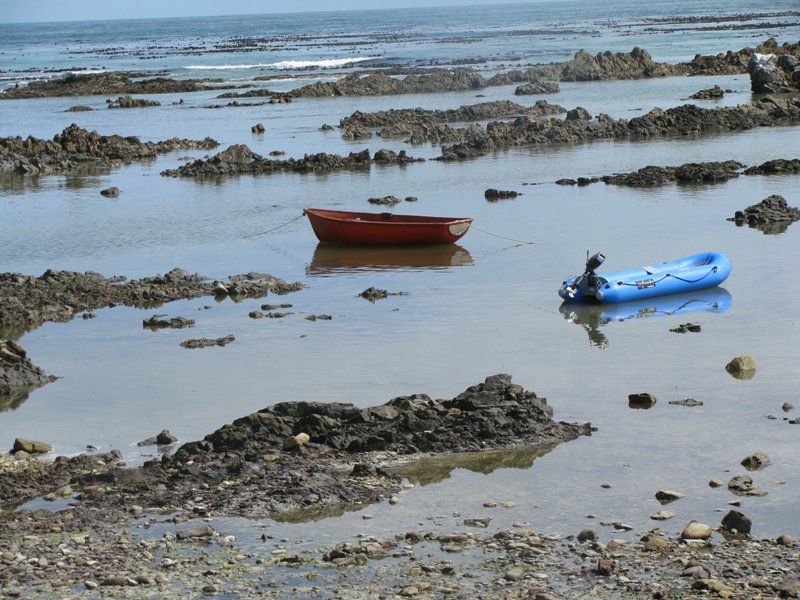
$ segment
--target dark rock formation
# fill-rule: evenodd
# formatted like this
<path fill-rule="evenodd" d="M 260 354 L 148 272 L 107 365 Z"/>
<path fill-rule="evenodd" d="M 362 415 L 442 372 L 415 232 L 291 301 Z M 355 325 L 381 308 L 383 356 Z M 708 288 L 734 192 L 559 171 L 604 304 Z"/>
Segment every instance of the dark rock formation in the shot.
<path fill-rule="evenodd" d="M 800 219 L 800 208 L 790 207 L 781 195 L 771 195 L 760 202 L 735 213 L 734 217 L 727 220 L 735 222 L 737 226 L 747 225 L 760 230 L 766 234 L 784 233 L 790 224 Z"/>
<path fill-rule="evenodd" d="M 76 169 L 79 165 L 92 164 L 105 169 L 129 163 L 135 160 L 152 158 L 158 155 L 180 149 L 210 149 L 218 146 L 217 142 L 208 137 L 201 141 L 174 138 L 157 142 L 141 142 L 137 137 L 112 135 L 108 136 L 88 131 L 72 124 L 54 137 L 52 141 L 35 138 L 30 136 L 24 140 L 20 137 L 12 137 L 0 138 L 0 172 L 13 172 L 23 174 L 46 174 L 61 173 Z"/>
<path fill-rule="evenodd" d="M 261 123 L 256 123 L 255 125 L 251 126 L 251 132 L 254 133 L 260 134 L 265 132 L 265 128 L 263 124 Z"/>
<path fill-rule="evenodd" d="M 189 273 L 177 268 L 163 275 L 128 281 L 124 278 L 107 278 L 95 272 L 81 273 L 49 270 L 39 277 L 10 273 L 0 273 L 0 332 L 11 331 L 17 336 L 48 321 L 67 322 L 83 311 L 121 304 L 138 307 L 154 307 L 170 301 L 213 295 L 237 298 L 265 296 L 268 292 L 280 294 L 301 289 L 302 285 L 298 283 L 291 284 L 266 274 L 255 273 L 233 276 L 224 284 L 210 281 L 202 275 Z"/>
<path fill-rule="evenodd" d="M 114 186 L 107 188 L 100 191 L 100 195 L 105 197 L 114 198 L 118 197 L 120 192 L 118 188 Z"/>
<path fill-rule="evenodd" d="M 410 157 L 403 151 L 396 153 L 386 150 L 376 152 L 376 158 L 371 158 L 368 149 L 345 156 L 323 153 L 306 155 L 301 159 L 292 158 L 283 160 L 265 158 L 249 149 L 246 145 L 236 144 L 208 159 L 199 159 L 172 170 L 166 170 L 161 173 L 163 176 L 184 177 L 222 176 L 244 174 L 268 174 L 280 172 L 306 172 L 354 169 L 365 169 L 375 162 L 383 164 L 404 164 L 424 160 Z"/>
<path fill-rule="evenodd" d="M 15 397 L 20 394 L 25 395 L 31 390 L 43 386 L 56 378 L 48 376 L 40 367 L 33 364 L 22 347 L 11 340 L 0 339 L 0 396 Z"/>
<path fill-rule="evenodd" d="M 480 89 L 486 86 L 486 79 L 476 72 L 465 69 L 455 69 L 453 70 L 440 70 L 418 75 L 409 75 L 401 79 L 393 78 L 384 73 L 376 73 L 362 77 L 357 74 L 350 74 L 335 82 L 317 82 L 291 91 L 290 94 L 295 97 L 363 96 L 400 94 L 409 93 L 425 93 Z"/>
<path fill-rule="evenodd" d="M 392 195 L 388 195 L 383 197 L 374 197 L 367 199 L 370 204 L 386 206 L 394 206 L 402 201 L 398 198 Z"/>
<path fill-rule="evenodd" d="M 176 80 L 162 77 L 148 78 L 146 73 L 99 73 L 95 74 L 68 74 L 64 78 L 44 81 L 34 81 L 18 88 L 10 88 L 0 91 L 0 99 L 11 99 L 72 96 L 115 95 L 170 93 L 181 93 L 215 89 L 220 89 L 218 84 L 222 83 L 222 79 L 194 79 Z"/>
<path fill-rule="evenodd" d="M 714 86 L 714 87 L 701 90 L 695 93 L 690 96 L 691 99 L 719 99 L 724 97 L 724 90 L 717 85 Z"/>
<path fill-rule="evenodd" d="M 195 320 L 182 317 L 175 317 L 167 319 L 163 318 L 165 315 L 152 315 L 150 318 L 143 320 L 143 328 L 153 330 L 164 329 L 166 328 L 181 329 L 195 326 Z"/>
<path fill-rule="evenodd" d="M 161 102 L 140 98 L 134 98 L 128 94 L 124 96 L 119 96 L 116 101 L 110 100 L 106 100 L 107 106 L 110 109 L 134 108 L 147 107 L 160 106 Z"/>
<path fill-rule="evenodd" d="M 785 174 L 791 174 L 800 172 L 800 159 L 774 159 L 763 163 L 760 165 L 747 168 L 744 172 L 745 175 L 762 175 Z"/>
<path fill-rule="evenodd" d="M 485 190 L 484 195 L 485 199 L 492 201 L 515 198 L 519 195 L 518 192 L 510 190 L 501 190 L 490 188 Z"/>
<path fill-rule="evenodd" d="M 67 112 L 86 112 L 94 110 L 92 107 L 84 105 L 76 105 L 67 109 Z"/>
<path fill-rule="evenodd" d="M 724 181 L 728 179 L 738 177 L 739 171 L 745 166 L 735 160 L 721 162 L 689 163 L 676 167 L 647 166 L 634 172 L 604 176 L 599 179 L 607 184 L 635 187 L 648 187 L 661 185 L 674 181 L 684 183 L 707 183 Z"/>
<path fill-rule="evenodd" d="M 646 50 L 636 47 L 629 53 L 613 53 L 608 51 L 599 53 L 593 56 L 584 50 L 580 50 L 575 54 L 574 58 L 561 66 L 559 81 L 588 81 L 614 79 L 636 79 L 669 76 L 677 74 L 675 66 L 653 61 L 651 56 Z"/>
<path fill-rule="evenodd" d="M 618 119 L 602 114 L 592 121 L 574 120 L 533 120 L 526 118 L 518 118 L 511 122 L 490 122 L 485 128 L 474 125 L 464 130 L 464 141 L 450 146 L 443 147 L 439 160 L 456 160 L 480 156 L 496 150 L 514 146 L 539 145 L 553 143 L 583 143 L 594 140 L 658 137 L 670 135 L 696 135 L 721 131 L 744 130 L 757 127 L 796 124 L 800 122 L 800 99 L 767 96 L 754 103 L 736 106 L 704 109 L 691 104 L 683 105 L 665 110 L 656 107 L 645 115 L 630 120 Z"/>
<path fill-rule="evenodd" d="M 271 91 L 267 89 L 254 89 L 243 92 L 227 92 L 219 95 L 217 98 L 244 98 L 267 97 L 270 99 L 265 103 L 270 104 L 284 104 L 292 102 L 292 95 L 284 93 Z"/>
<path fill-rule="evenodd" d="M 205 338 L 191 339 L 181 342 L 181 346 L 188 349 L 193 349 L 211 347 L 216 346 L 223 347 L 232 342 L 235 341 L 235 336 L 231 334 L 215 339 Z"/>
<path fill-rule="evenodd" d="M 566 115 L 565 120 L 570 121 L 589 121 L 592 119 L 591 115 L 585 108 L 581 107 L 576 107 L 576 108 L 569 110 Z"/>
<path fill-rule="evenodd" d="M 174 436 L 167 430 L 163 430 L 155 436 L 146 439 L 137 443 L 137 446 L 143 447 L 141 446 L 159 445 L 161 446 L 166 445 L 170 445 L 178 441 L 178 438 Z"/>
<path fill-rule="evenodd" d="M 555 422 L 546 400 L 512 383 L 509 375 L 495 375 L 449 400 L 435 400 L 423 394 L 399 397 L 381 406 L 362 409 L 350 404 L 310 402 L 283 402 L 241 418 L 207 435 L 203 440 L 184 444 L 173 454 L 132 469 L 113 468 L 98 474 L 73 477 L 74 484 L 85 489 L 99 483 L 106 489 L 103 495 L 84 494 L 83 502 L 101 507 L 124 495 L 127 505 L 174 506 L 196 498 L 201 483 L 216 491 L 203 495 L 203 505 L 215 514 L 264 515 L 305 507 L 318 508 L 345 503 L 372 503 L 398 490 L 401 479 L 384 470 L 391 457 L 420 453 L 481 451 L 485 449 L 526 446 L 544 447 L 590 434 L 590 426 Z M 362 465 L 357 471 L 350 464 Z"/>
<path fill-rule="evenodd" d="M 557 83 L 544 81 L 536 79 L 538 80 L 530 81 L 517 87 L 514 92 L 515 95 L 534 95 L 552 93 L 556 93 L 560 91 L 559 85 Z"/>

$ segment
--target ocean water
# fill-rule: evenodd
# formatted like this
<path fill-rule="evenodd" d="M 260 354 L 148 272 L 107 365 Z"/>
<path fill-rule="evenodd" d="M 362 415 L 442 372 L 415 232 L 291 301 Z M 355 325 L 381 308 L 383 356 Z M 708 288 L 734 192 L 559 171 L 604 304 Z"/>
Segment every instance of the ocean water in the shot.
<path fill-rule="evenodd" d="M 136 442 L 167 427 L 183 441 L 197 439 L 228 421 L 283 400 L 343 401 L 367 407 L 415 391 L 448 398 L 493 373 L 504 372 L 550 401 L 559 420 L 591 421 L 599 431 L 536 458 L 520 452 L 407 476 L 421 485 L 402 495 L 400 505 L 370 507 L 375 519 L 363 522 L 358 512 L 309 524 L 279 526 L 302 537 L 311 528 L 336 541 L 358 531 L 377 533 L 410 530 L 423 514 L 480 514 L 484 500 L 517 501 L 517 509 L 494 515 L 493 527 L 523 520 L 535 529 L 570 533 L 586 526 L 585 514 L 624 520 L 641 532 L 659 508 L 653 493 L 664 486 L 686 493 L 662 529 L 676 531 L 692 518 L 716 524 L 732 494 L 707 487 L 708 480 L 744 472 L 738 461 L 755 450 L 766 451 L 773 464 L 753 477 L 769 495 L 742 500 L 757 535 L 798 534 L 800 427 L 787 424 L 779 406 L 788 401 L 799 407 L 796 256 L 800 255 L 800 223 L 775 236 L 735 226 L 725 218 L 775 192 L 800 205 L 800 176 L 740 177 L 719 185 L 627 189 L 600 184 L 579 188 L 556 187 L 554 180 L 696 161 L 736 159 L 748 165 L 800 155 L 800 127 L 778 127 L 708 136 L 511 149 L 459 164 L 425 163 L 332 174 L 243 176 L 211 181 L 163 178 L 159 171 L 181 164 L 183 152 L 89 176 L 3 177 L 0 183 L 0 270 L 37 274 L 48 268 L 86 270 L 137 277 L 180 267 L 216 278 L 259 270 L 308 286 L 279 300 L 295 305 L 286 319 L 249 320 L 248 313 L 274 298 L 240 302 L 179 301 L 153 311 L 118 308 L 97 311 L 97 319 L 45 325 L 20 339 L 35 363 L 61 378 L 17 404 L 0 407 L 0 447 L 10 446 L 16 435 L 49 441 L 59 453 L 78 453 L 88 444 L 121 449 L 132 464 L 149 456 Z M 333 77 L 355 66 L 475 59 L 479 69 L 564 59 L 583 46 L 591 51 L 646 48 L 659 60 L 678 60 L 758 43 L 773 34 L 782 42 L 800 38 L 797 15 L 764 15 L 797 10 L 796 2 L 773 2 L 758 15 L 725 19 L 756 10 L 745 2 L 681 3 L 570 2 L 500 7 L 36 25 L 0 25 L 0 65 L 9 84 L 75 69 L 163 70 L 177 77 L 219 77 L 240 82 L 258 75 L 284 74 L 288 80 L 267 85 L 288 90 L 307 77 Z M 285 105 L 208 110 L 216 92 L 154 96 L 162 107 L 107 111 L 104 97 L 0 101 L 0 135 L 51 137 L 72 122 L 90 129 L 151 139 L 212 136 L 224 146 L 243 142 L 259 153 L 282 148 L 288 156 L 386 147 L 431 159 L 440 149 L 378 139 L 352 143 L 318 129 L 354 112 L 404 107 L 448 108 L 485 100 L 508 99 L 531 104 L 540 97 L 515 98 L 511 85 L 473 92 L 367 98 L 304 99 Z M 656 299 L 624 319 L 563 309 L 555 292 L 564 278 L 581 269 L 587 249 L 605 251 L 609 271 L 714 249 L 729 254 L 734 272 L 715 301 L 727 310 L 673 313 L 676 299 Z M 417 204 L 398 204 L 396 212 L 473 217 L 481 230 L 536 243 L 521 246 L 474 229 L 453 248 L 430 250 L 338 250 L 319 246 L 304 219 L 262 237 L 243 237 L 287 222 L 309 206 L 370 210 L 366 198 L 389 194 L 419 197 Z M 548 101 L 629 118 L 655 107 L 673 107 L 698 90 L 716 84 L 734 91 L 703 106 L 738 104 L 752 100 L 746 75 L 564 84 Z M 193 330 L 149 332 L 140 323 L 155 312 L 196 318 Z M 723 370 L 730 357 L 754 354 L 759 368 L 752 380 L 735 380 Z M 232 333 L 238 338 L 229 347 L 187 351 L 178 344 L 188 337 L 215 337 Z M 258 36 L 257 50 L 186 53 L 179 47 L 228 48 L 233 38 Z M 659 403 L 648 412 L 628 409 L 627 394 L 641 391 L 656 393 Z M 356 295 L 372 285 L 409 294 L 370 304 Z M 515 200 L 489 204 L 482 196 L 488 186 L 524 192 Z M 715 23 L 664 23 L 674 16 L 717 14 Z M 668 330 L 689 320 L 702 323 L 702 333 L 678 335 Z M 699 408 L 672 407 L 667 401 L 692 397 L 705 403 Z M 102 198 L 99 189 L 119 186 L 119 199 Z M 333 315 L 330 322 L 306 322 L 308 313 Z M 686 298 L 677 305 L 708 306 L 708 299 Z M 73 104 L 88 104 L 98 110 L 67 114 Z M 254 122 L 265 123 L 263 136 L 249 133 Z M 748 28 L 707 30 L 731 24 Z M 602 537 L 627 535 L 603 529 Z"/>

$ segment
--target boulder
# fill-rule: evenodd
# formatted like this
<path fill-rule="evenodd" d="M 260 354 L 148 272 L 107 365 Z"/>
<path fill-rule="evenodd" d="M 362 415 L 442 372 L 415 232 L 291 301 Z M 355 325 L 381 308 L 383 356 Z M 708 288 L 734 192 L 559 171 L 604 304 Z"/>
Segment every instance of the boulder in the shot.
<path fill-rule="evenodd" d="M 28 454 L 44 454 L 52 451 L 53 447 L 49 444 L 39 441 L 22 438 L 16 438 L 13 445 L 12 453 L 24 452 Z"/>
<path fill-rule="evenodd" d="M 770 459 L 764 452 L 756 452 L 756 453 L 749 455 L 742 460 L 740 464 L 750 471 L 762 469 L 771 463 Z"/>
<path fill-rule="evenodd" d="M 742 534 L 750 534 L 752 523 L 751 519 L 740 512 L 735 510 L 730 510 L 722 519 L 721 524 L 724 529 L 728 531 L 735 531 Z"/>
<path fill-rule="evenodd" d="M 568 111 L 565 118 L 568 121 L 590 121 L 592 118 L 591 114 L 583 107 L 577 107 Z"/>
<path fill-rule="evenodd" d="M 685 527 L 680 536 L 683 540 L 705 540 L 711 537 L 713 532 L 710 526 L 698 522 L 692 521 Z"/>
<path fill-rule="evenodd" d="M 800 219 L 800 208 L 791 207 L 781 195 L 773 194 L 756 204 L 735 212 L 734 217 L 727 219 L 734 222 L 738 227 L 746 224 L 750 227 L 758 229 L 767 234 L 784 233 L 790 224 Z M 800 159 L 797 167 L 800 169 Z M 758 168 L 764 167 L 766 164 Z"/>
<path fill-rule="evenodd" d="M 119 189 L 113 186 L 108 188 L 107 188 L 100 191 L 100 195 L 106 197 L 115 198 L 119 196 Z"/>
<path fill-rule="evenodd" d="M 648 409 L 653 407 L 657 401 L 656 396 L 650 393 L 635 393 L 628 396 L 629 407 L 635 409 Z"/>
<path fill-rule="evenodd" d="M 12 398 L 26 397 L 29 390 L 48 384 L 56 378 L 47 375 L 44 370 L 32 363 L 23 347 L 13 341 L 0 339 L 0 396 L 8 396 Z M 0 324 L 2 324 L 2 318 L 0 318 Z"/>
<path fill-rule="evenodd" d="M 261 123 L 256 123 L 255 125 L 251 126 L 251 132 L 254 133 L 260 134 L 265 132 L 265 128 L 263 124 Z"/>

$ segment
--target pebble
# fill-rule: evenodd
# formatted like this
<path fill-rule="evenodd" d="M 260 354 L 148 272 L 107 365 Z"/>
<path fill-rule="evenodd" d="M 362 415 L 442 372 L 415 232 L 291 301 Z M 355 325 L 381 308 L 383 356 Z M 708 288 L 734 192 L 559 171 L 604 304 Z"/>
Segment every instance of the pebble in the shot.
<path fill-rule="evenodd" d="M 708 484 L 710 487 L 715 488 L 720 487 L 724 485 L 724 481 L 717 479 L 711 479 Z"/>
<path fill-rule="evenodd" d="M 660 511 L 650 516 L 651 519 L 659 521 L 668 520 L 676 516 L 676 513 L 668 511 Z"/>
<path fill-rule="evenodd" d="M 670 490 L 658 490 L 655 495 L 656 499 L 660 501 L 663 504 L 669 503 L 684 497 L 684 494 Z"/>

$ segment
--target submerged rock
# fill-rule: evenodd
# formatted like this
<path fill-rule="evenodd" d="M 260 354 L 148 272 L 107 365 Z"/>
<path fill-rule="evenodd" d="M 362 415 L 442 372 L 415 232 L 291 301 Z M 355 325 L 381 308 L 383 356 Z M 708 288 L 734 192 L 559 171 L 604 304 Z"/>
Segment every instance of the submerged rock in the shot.
<path fill-rule="evenodd" d="M 217 346 L 223 347 L 232 342 L 235 341 L 235 336 L 231 334 L 226 336 L 214 339 L 204 338 L 186 340 L 180 344 L 183 348 L 193 349 Z"/>
<path fill-rule="evenodd" d="M 166 328 L 183 329 L 181 328 L 193 327 L 195 324 L 195 320 L 182 317 L 175 317 L 167 319 L 163 318 L 165 315 L 153 315 L 148 319 L 143 320 L 143 328 L 154 330 Z"/>
<path fill-rule="evenodd" d="M 628 396 L 629 407 L 636 409 L 648 409 L 654 406 L 657 401 L 656 396 L 650 393 L 635 393 Z"/>
<path fill-rule="evenodd" d="M 726 371 L 734 377 L 738 379 L 750 379 L 754 376 L 756 369 L 756 363 L 754 358 L 750 355 L 741 355 L 733 358 L 725 367 Z"/>
<path fill-rule="evenodd" d="M 492 201 L 515 198 L 520 194 L 516 191 L 508 190 L 501 190 L 490 188 L 485 190 L 484 195 L 485 199 Z"/>
<path fill-rule="evenodd" d="M 118 197 L 120 192 L 117 187 L 112 186 L 112 187 L 107 188 L 100 191 L 100 195 L 107 197 L 114 198 Z"/>
<path fill-rule="evenodd" d="M 118 97 L 116 101 L 108 100 L 106 101 L 107 107 L 111 109 L 135 108 L 146 107 L 160 106 L 161 102 L 140 98 L 134 98 L 128 95 Z"/>
<path fill-rule="evenodd" d="M 690 96 L 691 99 L 719 99 L 724 97 L 724 90 L 717 85 L 713 86 L 715 87 L 701 90 L 695 93 Z"/>

